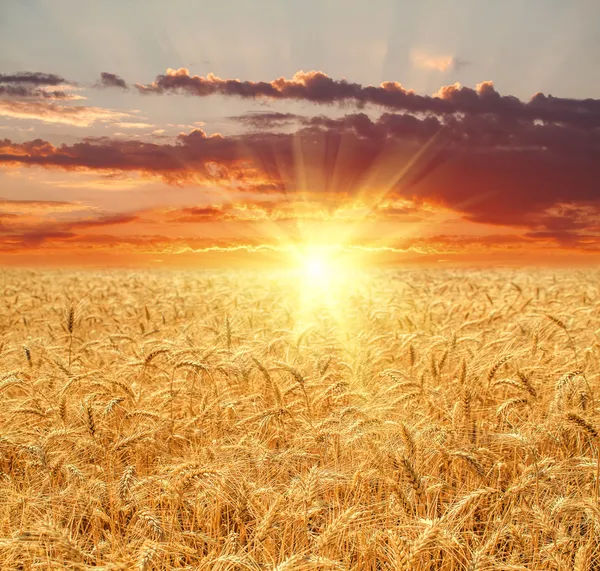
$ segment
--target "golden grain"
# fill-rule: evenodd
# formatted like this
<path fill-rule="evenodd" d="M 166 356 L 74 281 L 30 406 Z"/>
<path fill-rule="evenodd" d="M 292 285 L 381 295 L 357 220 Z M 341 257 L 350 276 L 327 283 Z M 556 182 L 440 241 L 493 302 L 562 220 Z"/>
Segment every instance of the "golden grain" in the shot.
<path fill-rule="evenodd" d="M 307 294 L 283 275 L 254 272 L 26 272 L 4 269 L 0 292 L 4 309 L 0 323 L 0 568 L 25 571 L 58 569 L 231 570 L 464 571 L 539 569 L 595 569 L 600 567 L 600 407 L 595 398 L 600 378 L 600 276 L 597 272 L 519 271 L 374 271 L 345 284 L 332 305 L 319 298 L 304 306 Z"/>

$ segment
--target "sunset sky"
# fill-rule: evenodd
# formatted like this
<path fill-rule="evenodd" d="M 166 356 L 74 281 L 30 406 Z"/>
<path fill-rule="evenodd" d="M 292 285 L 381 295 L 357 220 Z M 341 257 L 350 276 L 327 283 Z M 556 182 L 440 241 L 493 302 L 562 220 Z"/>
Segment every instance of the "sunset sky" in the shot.
<path fill-rule="evenodd" d="M 597 264 L 600 260 L 600 6 L 599 0 L 420 0 L 275 0 L 165 1 L 150 0 L 4 0 L 0 2 L 0 264 L 31 266 L 246 266 L 284 262 L 297 248 L 314 247 L 353 253 L 367 264 Z"/>

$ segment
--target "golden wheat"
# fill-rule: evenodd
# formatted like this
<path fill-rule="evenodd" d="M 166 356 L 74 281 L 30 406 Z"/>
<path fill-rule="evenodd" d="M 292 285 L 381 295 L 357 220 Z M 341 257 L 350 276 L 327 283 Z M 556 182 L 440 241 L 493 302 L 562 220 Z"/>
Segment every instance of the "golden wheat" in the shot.
<path fill-rule="evenodd" d="M 70 569 L 305 570 L 392 570 L 595 569 L 600 567 L 599 441 L 600 409 L 595 399 L 600 375 L 600 273 L 591 271 L 372 271 L 345 283 L 334 301 L 281 272 L 39 272 L 3 270 L 0 288 L 0 568 L 10 570 Z"/>

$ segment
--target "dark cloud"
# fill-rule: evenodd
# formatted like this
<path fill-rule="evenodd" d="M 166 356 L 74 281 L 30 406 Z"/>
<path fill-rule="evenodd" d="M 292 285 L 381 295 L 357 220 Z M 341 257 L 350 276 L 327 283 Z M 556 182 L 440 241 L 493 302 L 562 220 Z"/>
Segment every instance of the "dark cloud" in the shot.
<path fill-rule="evenodd" d="M 482 82 L 474 89 L 457 84 L 441 88 L 435 96 L 420 95 L 396 82 L 387 81 L 378 86 L 365 86 L 345 80 L 336 80 L 319 71 L 297 72 L 291 79 L 281 78 L 271 81 L 243 81 L 235 79 L 222 79 L 210 73 L 205 77 L 191 75 L 186 68 L 168 69 L 166 74 L 157 76 L 154 82 L 148 85 L 136 84 L 136 88 L 143 94 L 180 93 L 193 96 L 203 97 L 215 94 L 253 99 L 262 98 L 277 100 L 298 100 L 321 104 L 352 103 L 359 105 L 372 104 L 412 113 L 431 113 L 440 115 L 465 114 L 490 114 L 513 120 L 537 120 L 578 125 L 583 127 L 600 126 L 600 100 L 591 99 L 579 100 L 553 97 L 539 93 L 526 103 L 511 95 L 503 96 L 496 91 L 491 81 Z"/>
<path fill-rule="evenodd" d="M 0 97 L 15 97 L 26 98 L 33 97 L 47 99 L 62 99 L 67 100 L 72 98 L 73 96 L 63 91 L 56 90 L 50 91 L 45 90 L 22 85 L 0 85 Z"/>
<path fill-rule="evenodd" d="M 452 69 L 458 71 L 468 66 L 472 65 L 472 62 L 458 58 L 454 58 L 453 61 L 452 65 Z"/>
<path fill-rule="evenodd" d="M 129 88 L 126 81 L 118 75 L 112 73 L 106 72 L 101 72 L 101 77 L 98 84 L 99 87 L 115 87 L 127 90 Z"/>
<path fill-rule="evenodd" d="M 37 86 L 52 86 L 70 83 L 62 77 L 56 74 L 52 74 L 39 72 L 17 72 L 10 74 L 0 74 L 0 83 L 9 84 L 25 84 Z"/>
<path fill-rule="evenodd" d="M 69 83 L 65 79 L 58 75 L 35 72 L 20 72 L 12 74 L 0 74 L 0 97 L 32 98 L 55 99 L 60 99 L 67 100 L 75 97 L 61 90 L 52 90 L 43 89 L 44 87 L 60 85 Z"/>
<path fill-rule="evenodd" d="M 244 115 L 234 116 L 227 118 L 231 120 L 238 122 L 256 129 L 271 129 L 293 124 L 300 122 L 303 118 L 293 113 L 271 112 L 251 112 Z"/>

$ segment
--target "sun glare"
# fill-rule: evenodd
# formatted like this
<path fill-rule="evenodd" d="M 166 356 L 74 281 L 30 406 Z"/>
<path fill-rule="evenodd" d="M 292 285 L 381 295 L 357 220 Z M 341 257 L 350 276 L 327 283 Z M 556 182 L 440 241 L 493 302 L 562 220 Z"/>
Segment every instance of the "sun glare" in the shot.
<path fill-rule="evenodd" d="M 348 255 L 341 248 L 332 246 L 311 246 L 295 253 L 297 273 L 302 288 L 307 291 L 319 292 L 321 294 L 326 293 L 330 296 L 334 296 L 341 289 L 354 265 L 349 262 Z"/>
<path fill-rule="evenodd" d="M 304 269 L 305 279 L 315 285 L 323 285 L 327 283 L 331 276 L 331 268 L 330 263 L 325 256 L 319 255 L 307 257 L 304 263 Z"/>

